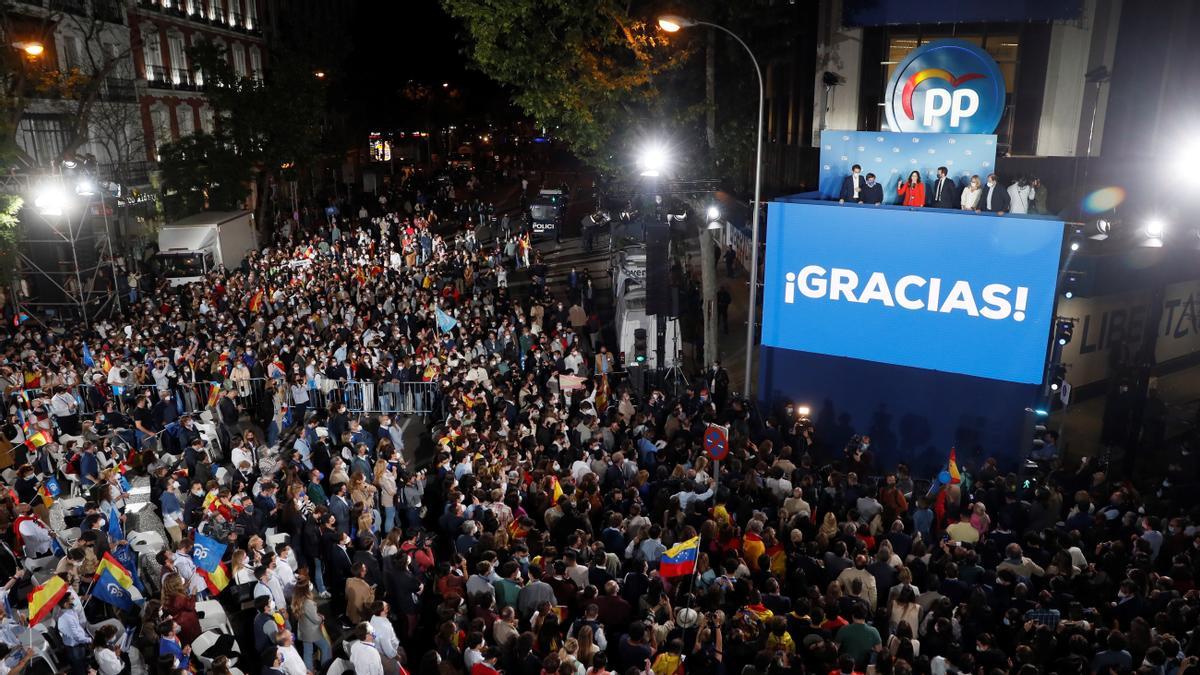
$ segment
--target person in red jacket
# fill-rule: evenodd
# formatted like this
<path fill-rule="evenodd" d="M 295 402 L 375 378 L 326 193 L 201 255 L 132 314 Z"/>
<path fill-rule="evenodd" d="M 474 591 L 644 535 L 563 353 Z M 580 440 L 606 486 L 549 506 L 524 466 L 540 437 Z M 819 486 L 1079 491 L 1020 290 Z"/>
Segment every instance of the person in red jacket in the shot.
<path fill-rule="evenodd" d="M 901 205 L 915 207 L 925 207 L 925 187 L 921 180 L 920 172 L 916 171 L 912 171 L 909 176 L 907 181 L 901 181 L 898 185 L 897 191 L 901 199 Z"/>

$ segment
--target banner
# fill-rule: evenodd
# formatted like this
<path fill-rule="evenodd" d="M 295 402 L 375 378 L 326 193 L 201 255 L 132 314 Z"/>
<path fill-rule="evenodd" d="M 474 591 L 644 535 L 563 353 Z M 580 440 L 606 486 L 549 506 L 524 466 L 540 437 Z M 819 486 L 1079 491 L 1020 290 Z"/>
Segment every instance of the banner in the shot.
<path fill-rule="evenodd" d="M 944 166 L 960 190 L 968 184 L 972 175 L 978 175 L 984 184 L 988 175 L 995 172 L 996 136 L 988 134 L 946 134 L 875 132 L 824 130 L 821 135 L 819 190 L 824 198 L 838 199 L 844 178 L 850 174 L 854 164 L 860 165 L 863 179 L 872 172 L 883 189 L 883 204 L 898 204 L 897 183 L 914 170 L 919 172 L 927 190 L 936 178 L 938 167 Z"/>
<path fill-rule="evenodd" d="M 840 206 L 829 202 L 773 203 L 769 206 L 764 291 L 762 345 L 1027 384 L 1042 382 L 1064 229 L 1060 221 L 935 210 L 919 213 L 906 209 Z"/>
<path fill-rule="evenodd" d="M 211 574 L 218 568 L 227 545 L 204 535 L 197 533 L 195 537 L 192 557 L 197 567 Z"/>
<path fill-rule="evenodd" d="M 128 611 L 136 611 L 136 605 L 128 589 L 124 587 L 115 579 L 110 571 L 104 570 L 99 576 L 93 586 L 91 593 L 94 598 L 120 609 Z"/>

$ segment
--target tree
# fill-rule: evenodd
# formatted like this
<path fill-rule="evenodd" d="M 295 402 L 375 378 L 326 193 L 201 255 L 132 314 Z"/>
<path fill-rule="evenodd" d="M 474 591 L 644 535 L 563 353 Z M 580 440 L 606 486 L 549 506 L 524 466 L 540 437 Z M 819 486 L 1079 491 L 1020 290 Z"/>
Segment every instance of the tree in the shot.
<path fill-rule="evenodd" d="M 248 182 L 251 177 L 251 165 L 248 159 L 235 151 L 233 143 L 219 129 L 216 136 L 198 132 L 162 147 L 160 165 L 164 191 L 164 206 L 170 219 L 205 210 L 237 210 L 248 195 Z"/>
<path fill-rule="evenodd" d="M 308 59 L 300 54 L 278 54 L 272 56 L 273 67 L 264 81 L 238 75 L 219 49 L 212 44 L 200 43 L 189 50 L 194 70 L 202 71 L 208 86 L 208 100 L 217 113 L 215 123 L 219 130 L 212 140 L 228 144 L 228 151 L 251 166 L 256 195 L 256 220 L 261 233 L 269 236 L 272 225 L 268 188 L 284 166 L 306 166 L 316 161 L 320 154 L 324 128 L 325 92 Z M 196 192 L 201 185 L 195 185 L 191 191 Z"/>
<path fill-rule="evenodd" d="M 73 158 L 76 150 L 90 139 L 92 114 L 106 92 L 113 76 L 132 69 L 129 59 L 133 46 L 127 36 L 128 29 L 121 24 L 123 9 L 117 0 L 95 0 L 87 5 L 85 13 L 58 12 L 52 2 L 47 10 L 37 4 L 0 0 L 0 41 L 8 43 L 20 41 L 53 46 L 56 34 L 63 36 L 65 68 L 54 62 L 49 48 L 37 57 L 5 45 L 0 51 L 0 112 L 4 116 L 2 145 L 16 150 L 15 136 L 32 100 L 38 100 L 39 107 L 62 116 L 65 121 L 63 145 L 58 159 Z M 33 164 L 33 159 L 17 148 L 18 156 L 28 164 Z"/>

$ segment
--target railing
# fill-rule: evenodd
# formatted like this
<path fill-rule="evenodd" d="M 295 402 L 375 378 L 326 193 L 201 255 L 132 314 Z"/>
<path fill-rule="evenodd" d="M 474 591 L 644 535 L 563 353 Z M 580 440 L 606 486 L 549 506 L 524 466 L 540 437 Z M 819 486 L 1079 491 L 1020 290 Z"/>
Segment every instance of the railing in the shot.
<path fill-rule="evenodd" d="M 132 102 L 137 101 L 137 94 L 135 84 L 133 80 L 127 78 L 109 77 L 104 80 L 101 92 L 101 99 L 109 101 Z"/>
<path fill-rule="evenodd" d="M 187 69 L 179 68 L 169 69 L 160 65 L 146 65 L 146 76 L 149 86 L 168 89 L 194 91 L 202 88 L 195 73 Z"/>
<path fill-rule="evenodd" d="M 326 409 L 338 403 L 345 403 L 350 414 L 441 415 L 443 400 L 439 384 L 435 382 L 379 382 L 335 381 L 319 377 L 305 388 L 309 400 L 304 404 L 306 412 L 317 408 Z M 81 414 L 88 415 L 104 411 L 110 401 L 119 412 L 130 414 L 139 398 L 148 396 L 152 405 L 160 400 L 160 392 L 171 391 L 179 413 L 197 413 L 207 408 L 209 393 L 214 382 L 183 383 L 164 389 L 152 384 L 121 386 L 77 385 L 71 389 Z M 238 391 L 237 399 L 246 413 L 254 418 L 261 409 L 273 410 L 275 392 L 267 385 L 284 388 L 282 398 L 290 410 L 298 409 L 292 390 L 281 380 L 252 378 L 247 380 L 228 379 L 217 383 L 222 392 L 229 390 Z M 41 397 L 50 397 L 54 393 L 37 388 L 25 388 L 23 393 L 31 400 Z M 10 398 L 17 399 L 21 394 L 14 392 Z"/>

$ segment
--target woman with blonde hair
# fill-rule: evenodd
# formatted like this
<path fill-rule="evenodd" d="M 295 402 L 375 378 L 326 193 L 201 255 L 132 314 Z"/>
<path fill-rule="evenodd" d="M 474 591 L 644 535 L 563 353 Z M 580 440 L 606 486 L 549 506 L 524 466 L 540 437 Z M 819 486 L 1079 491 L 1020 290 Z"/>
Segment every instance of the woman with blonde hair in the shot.
<path fill-rule="evenodd" d="M 970 524 L 979 533 L 980 541 L 984 538 L 990 528 L 991 519 L 987 513 L 986 506 L 983 502 L 976 502 L 972 507 L 972 513 L 970 519 Z"/>
<path fill-rule="evenodd" d="M 314 666 L 314 647 L 320 652 L 320 671 L 326 670 L 332 661 L 332 650 L 323 630 L 324 616 L 319 613 L 315 599 L 312 585 L 307 579 L 301 578 L 294 588 L 290 605 L 291 615 L 296 620 L 297 632 L 296 639 L 302 643 L 301 651 L 306 668 L 311 672 L 320 672 Z"/>
<path fill-rule="evenodd" d="M 182 577 L 177 574 L 171 573 L 163 581 L 161 603 L 163 611 L 171 615 L 180 627 L 179 638 L 183 644 L 190 644 L 202 633 L 197 612 L 195 599 L 188 593 Z"/>
<path fill-rule="evenodd" d="M 248 556 L 246 550 L 238 549 L 233 552 L 231 560 L 231 579 L 235 585 L 241 585 L 256 582 L 253 571 L 247 562 Z"/>
<path fill-rule="evenodd" d="M 587 667 L 578 659 L 579 641 L 575 638 L 567 638 L 558 652 L 560 663 L 560 668 L 559 673 L 562 673 L 561 666 L 569 666 L 575 668 L 575 675 L 584 675 Z"/>
<path fill-rule="evenodd" d="M 830 542 L 838 535 L 839 530 L 836 515 L 831 511 L 825 514 L 817 535 L 817 542 L 822 548 L 827 547 Z"/>
<path fill-rule="evenodd" d="M 578 644 L 576 655 L 577 659 L 586 667 L 591 667 L 594 657 L 600 650 L 595 641 L 594 630 L 591 625 L 584 624 L 579 630 L 575 637 Z"/>

